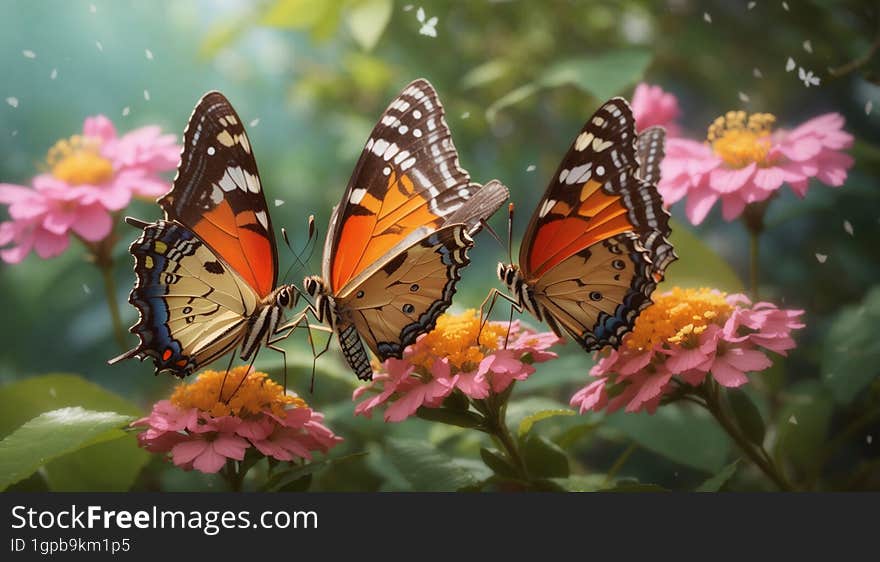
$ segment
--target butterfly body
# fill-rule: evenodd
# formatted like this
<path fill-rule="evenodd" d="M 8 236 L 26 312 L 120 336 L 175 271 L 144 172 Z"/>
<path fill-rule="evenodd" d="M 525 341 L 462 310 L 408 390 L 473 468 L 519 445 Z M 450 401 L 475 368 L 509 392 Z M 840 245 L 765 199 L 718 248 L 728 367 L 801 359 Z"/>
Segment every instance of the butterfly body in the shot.
<path fill-rule="evenodd" d="M 489 298 L 504 297 L 518 310 L 526 310 L 540 321 L 546 322 L 559 337 L 568 336 L 589 352 L 609 345 L 617 348 L 625 334 L 631 331 L 639 312 L 651 304 L 650 297 L 669 264 L 677 258 L 669 241 L 668 215 L 654 184 L 659 178 L 659 164 L 663 157 L 663 129 L 651 128 L 636 136 L 632 112 L 624 99 L 614 98 L 607 102 L 587 121 L 558 168 L 530 221 L 520 249 L 519 264 L 498 263 L 497 275 L 508 290 L 507 295 L 493 290 Z"/>
<path fill-rule="evenodd" d="M 152 224 L 127 217 L 126 221 L 144 231 L 129 249 L 135 260 L 136 282 L 128 300 L 139 311 L 139 320 L 130 330 L 139 337 L 139 345 L 109 362 L 114 363 L 126 358 L 152 359 L 157 372 L 167 371 L 181 378 L 238 348 L 241 360 L 252 360 L 261 346 L 283 351 L 274 345 L 289 334 L 301 321 L 285 322 L 285 313 L 297 304 L 301 293 L 292 285 L 277 285 L 277 253 L 275 240 L 251 146 L 241 121 L 227 99 L 218 92 L 209 92 L 197 103 L 185 132 L 181 162 L 171 190 L 159 200 L 166 217 Z"/>
<path fill-rule="evenodd" d="M 434 327 L 437 317 L 450 306 L 461 269 L 469 263 L 467 252 L 473 245 L 472 236 L 509 196 L 506 188 L 495 180 L 484 185 L 472 183 L 466 171 L 461 169 L 441 105 L 433 87 L 426 80 L 417 80 L 407 86 L 388 106 L 370 135 L 340 203 L 333 210 L 324 249 L 322 274 L 304 279 L 304 290 L 313 300 L 311 311 L 319 322 L 327 323 L 336 332 L 346 360 L 361 380 L 372 376 L 367 347 L 381 360 L 401 356 L 404 348 Z"/>

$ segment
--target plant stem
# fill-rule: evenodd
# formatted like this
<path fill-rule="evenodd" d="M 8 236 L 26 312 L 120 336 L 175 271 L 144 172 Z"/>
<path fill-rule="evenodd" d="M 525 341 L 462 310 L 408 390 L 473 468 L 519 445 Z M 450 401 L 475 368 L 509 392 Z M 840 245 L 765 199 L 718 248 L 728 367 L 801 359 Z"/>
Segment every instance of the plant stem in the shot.
<path fill-rule="evenodd" d="M 231 491 L 238 492 L 242 491 L 244 476 L 246 472 L 246 468 L 244 471 L 239 471 L 236 466 L 236 461 L 228 458 L 225 466 L 224 475 L 230 487 Z"/>
<path fill-rule="evenodd" d="M 511 434 L 506 422 L 506 405 L 512 389 L 513 382 L 508 389 L 500 395 L 491 394 L 483 402 L 486 412 L 486 432 L 490 434 L 504 450 L 511 462 L 520 474 L 523 480 L 529 480 L 527 467 L 515 439 Z"/>
<path fill-rule="evenodd" d="M 750 267 L 749 282 L 750 296 L 754 302 L 759 299 L 759 291 L 758 287 L 759 283 L 759 243 L 760 233 L 752 231 L 750 231 Z"/>
<path fill-rule="evenodd" d="M 116 286 L 113 272 L 112 263 L 107 264 L 99 260 L 96 264 L 100 270 L 103 278 L 106 299 L 109 307 L 113 328 L 115 338 L 122 351 L 127 350 L 126 333 L 121 318 L 118 304 L 116 300 Z"/>
<path fill-rule="evenodd" d="M 783 491 L 795 491 L 796 489 L 787 479 L 778 468 L 762 445 L 756 444 L 750 441 L 727 415 L 722 407 L 717 385 L 708 380 L 708 388 L 704 387 L 703 395 L 706 401 L 706 408 L 720 424 L 725 431 L 734 441 L 742 451 L 761 471 Z"/>
<path fill-rule="evenodd" d="M 607 472 L 603 487 L 607 487 L 611 485 L 614 478 L 629 458 L 638 448 L 638 444 L 633 441 L 615 461 L 611 468 Z"/>

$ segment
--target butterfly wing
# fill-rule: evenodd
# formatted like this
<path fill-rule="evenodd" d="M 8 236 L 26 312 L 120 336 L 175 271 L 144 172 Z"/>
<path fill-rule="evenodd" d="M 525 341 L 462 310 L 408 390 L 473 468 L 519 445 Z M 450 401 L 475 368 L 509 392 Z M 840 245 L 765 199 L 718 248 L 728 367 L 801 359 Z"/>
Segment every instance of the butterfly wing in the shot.
<path fill-rule="evenodd" d="M 171 190 L 159 200 L 168 220 L 176 221 L 192 230 L 234 269 L 262 298 L 274 289 L 277 279 L 277 250 L 271 222 L 253 152 L 242 121 L 226 98 L 220 92 L 210 92 L 198 101 L 184 133 L 184 144 L 180 165 Z"/>
<path fill-rule="evenodd" d="M 131 357 L 152 358 L 157 372 L 168 371 L 181 378 L 232 350 L 243 337 L 247 321 L 257 306 L 259 297 L 245 280 L 194 233 L 183 225 L 160 220 L 157 224 L 145 224 L 143 234 L 131 245 L 130 250 L 135 259 L 136 284 L 128 299 L 139 311 L 139 321 L 129 330 L 140 338 L 137 347 L 114 359 L 110 363 Z"/>
<path fill-rule="evenodd" d="M 637 141 L 637 156 L 639 164 L 638 177 L 643 181 L 656 186 L 661 180 L 661 169 L 660 165 L 665 155 L 665 130 L 661 127 L 650 127 L 639 134 Z M 678 258 L 669 239 L 671 232 L 668 221 L 658 221 L 657 227 L 642 237 L 642 243 L 649 251 L 653 267 L 655 280 L 661 281 L 668 266 Z"/>
<path fill-rule="evenodd" d="M 468 173 L 459 166 L 458 156 L 445 121 L 443 108 L 433 87 L 426 80 L 415 80 L 388 107 L 373 130 L 352 175 L 342 200 L 331 221 L 324 259 L 324 276 L 334 293 L 341 293 L 350 282 L 417 229 L 425 227 L 435 230 L 450 222 L 453 216 L 471 231 L 478 229 L 481 220 L 489 217 L 507 199 L 507 190 L 498 181 L 482 186 L 471 182 Z M 468 201 L 488 188 L 478 203 L 468 207 Z"/>
<path fill-rule="evenodd" d="M 641 140 L 637 140 L 632 113 L 626 100 L 614 98 L 604 104 L 586 123 L 563 159 L 529 224 L 520 252 L 520 267 L 547 321 L 558 335 L 566 333 L 590 351 L 609 344 L 617 345 L 624 334 L 631 330 L 640 311 L 650 304 L 650 297 L 662 272 L 653 258 L 663 250 L 674 256 L 666 239 L 669 217 L 655 186 L 639 175 L 643 173 L 649 178 L 659 174 L 658 162 L 662 152 L 663 132 L 653 129 Z"/>
<path fill-rule="evenodd" d="M 381 361 L 391 357 L 401 357 L 404 349 L 415 341 L 418 336 L 433 329 L 437 319 L 451 304 L 460 269 L 469 263 L 467 252 L 474 244 L 464 224 L 453 224 L 432 233 L 427 227 L 415 231 L 382 261 L 374 264 L 351 284 L 351 289 L 336 298 L 337 307 L 342 311 L 343 321 L 337 327 L 344 355 L 360 378 L 371 375 L 369 362 L 360 342 L 362 338 Z"/>
<path fill-rule="evenodd" d="M 651 303 L 650 296 L 657 284 L 652 276 L 649 254 L 634 233 L 623 233 L 603 240 L 567 258 L 553 267 L 537 280 L 533 288 L 534 297 L 541 308 L 545 319 L 557 335 L 567 334 L 588 351 L 598 350 L 607 345 L 619 346 L 623 336 L 631 330 L 639 313 Z"/>
<path fill-rule="evenodd" d="M 626 232 L 635 232 L 645 237 L 654 231 L 667 232 L 669 214 L 663 209 L 661 197 L 654 186 L 636 176 L 639 165 L 636 153 L 636 137 L 632 110 L 623 98 L 613 98 L 600 107 L 586 123 L 563 159 L 530 221 L 520 252 L 520 266 L 528 278 L 536 278 L 574 254 L 598 242 Z"/>

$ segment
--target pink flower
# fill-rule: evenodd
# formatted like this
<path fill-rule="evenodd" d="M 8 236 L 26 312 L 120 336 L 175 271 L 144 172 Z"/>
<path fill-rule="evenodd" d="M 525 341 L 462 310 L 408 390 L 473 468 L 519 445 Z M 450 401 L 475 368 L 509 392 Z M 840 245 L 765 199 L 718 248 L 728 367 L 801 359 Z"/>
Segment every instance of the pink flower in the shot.
<path fill-rule="evenodd" d="M 687 196 L 686 213 L 693 225 L 702 222 L 716 202 L 721 200 L 723 219 L 730 221 L 738 217 L 749 204 L 765 201 L 784 184 L 788 184 L 799 197 L 805 197 L 810 178 L 814 178 L 832 187 L 841 187 L 847 176 L 847 171 L 853 164 L 853 158 L 843 151 L 852 145 L 853 137 L 843 130 L 844 120 L 840 114 L 830 113 L 812 119 L 790 131 L 770 129 L 776 118 L 768 114 L 754 114 L 748 117 L 741 112 L 730 112 L 716 120 L 709 129 L 708 144 L 681 138 L 668 139 L 666 146 L 666 157 L 661 165 L 663 178 L 658 187 L 666 202 L 671 204 Z"/>
<path fill-rule="evenodd" d="M 680 128 L 676 121 L 681 116 L 677 98 L 673 94 L 666 92 L 659 86 L 640 83 L 636 88 L 632 98 L 631 105 L 636 123 L 637 130 L 642 131 L 652 126 L 661 126 L 665 128 L 668 137 L 679 136 Z"/>
<path fill-rule="evenodd" d="M 538 333 L 522 326 L 520 322 L 489 322 L 480 330 L 479 316 L 472 309 L 460 315 L 444 315 L 439 318 L 433 331 L 422 336 L 404 351 L 402 359 L 390 358 L 383 363 L 384 371 L 376 374 L 371 383 L 355 390 L 353 396 L 355 401 L 368 394 L 373 394 L 356 405 L 355 414 L 369 417 L 375 409 L 385 405 L 384 418 L 385 422 L 400 422 L 415 414 L 420 407 L 437 408 L 455 391 L 473 400 L 481 400 L 504 391 L 516 380 L 524 380 L 536 371 L 533 364 L 556 358 L 556 354 L 546 350 L 560 341 L 553 333 Z"/>
<path fill-rule="evenodd" d="M 113 225 L 111 213 L 126 208 L 133 195 L 154 198 L 168 191 L 169 183 L 159 173 L 174 170 L 180 151 L 173 135 L 161 135 L 158 126 L 143 127 L 118 138 L 112 123 L 104 115 L 85 119 L 82 135 L 60 140 L 49 152 L 46 160 L 49 171 L 33 178 L 31 187 L 0 183 L 0 203 L 9 206 L 9 220 L 0 224 L 0 247 L 12 246 L 0 251 L 0 258 L 10 263 L 19 263 L 32 249 L 43 259 L 60 255 L 68 246 L 71 233 L 90 244 L 108 237 Z"/>
<path fill-rule="evenodd" d="M 620 348 L 601 356 L 589 374 L 596 378 L 571 397 L 571 405 L 583 411 L 604 409 L 611 412 L 624 408 L 627 412 L 647 411 L 653 413 L 667 394 L 680 387 L 698 387 L 710 376 L 721 386 L 738 387 L 748 382 L 748 374 L 766 370 L 773 364 L 766 351 L 781 353 L 796 346 L 790 332 L 805 326 L 799 319 L 804 311 L 778 309 L 774 304 L 764 302 L 754 305 L 743 295 L 726 295 L 717 291 L 674 288 L 671 292 L 655 297 L 655 303 L 637 319 L 634 331 L 627 336 Z"/>
<path fill-rule="evenodd" d="M 170 400 L 157 401 L 149 415 L 132 423 L 132 427 L 146 427 L 138 436 L 139 445 L 152 452 L 169 454 L 173 463 L 186 470 L 194 469 L 207 473 L 217 473 L 229 459 L 240 461 L 251 447 L 268 457 L 283 461 L 311 460 L 315 451 L 325 453 L 343 440 L 323 424 L 323 415 L 314 411 L 293 393 L 286 393 L 263 373 L 248 371 L 246 367 L 237 367 L 230 372 L 226 381 L 223 372 L 205 371 L 193 383 L 178 386 Z M 218 400 L 221 386 L 225 389 L 239 387 L 234 399 Z M 243 376 L 247 378 L 240 387 L 237 380 Z"/>

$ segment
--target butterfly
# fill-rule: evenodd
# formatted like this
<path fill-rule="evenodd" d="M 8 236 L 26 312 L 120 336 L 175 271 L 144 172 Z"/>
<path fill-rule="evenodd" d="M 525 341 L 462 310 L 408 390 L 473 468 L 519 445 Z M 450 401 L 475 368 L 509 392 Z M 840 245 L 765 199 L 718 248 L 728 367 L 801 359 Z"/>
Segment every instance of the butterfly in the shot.
<path fill-rule="evenodd" d="M 459 166 L 458 159 L 438 96 L 431 84 L 421 78 L 408 85 L 388 106 L 373 130 L 354 169 L 340 204 L 332 211 L 323 254 L 322 275 L 306 277 L 302 288 L 314 300 L 310 310 L 319 322 L 328 323 L 336 333 L 346 360 L 360 380 L 369 380 L 373 373 L 364 342 L 380 360 L 402 356 L 403 349 L 434 327 L 437 317 L 450 306 L 461 269 L 469 263 L 468 251 L 473 245 L 472 237 L 508 197 L 508 189 L 495 179 L 483 186 L 471 182 L 468 173 Z"/>
<path fill-rule="evenodd" d="M 297 305 L 301 293 L 292 285 L 276 286 L 278 278 L 277 247 L 253 151 L 242 121 L 228 100 L 220 92 L 209 92 L 197 103 L 185 130 L 181 161 L 170 191 L 158 200 L 165 217 L 154 224 L 127 217 L 126 221 L 144 232 L 130 247 L 137 279 L 128 300 L 139 312 L 139 321 L 129 330 L 140 338 L 139 345 L 108 362 L 112 364 L 127 358 L 153 359 L 156 372 L 169 372 L 181 378 L 240 347 L 240 359 L 250 361 L 263 345 L 285 354 L 276 344 L 302 323 L 302 318 L 284 323 L 285 311 Z"/>
<path fill-rule="evenodd" d="M 531 218 L 520 248 L 519 264 L 498 263 L 497 275 L 508 289 L 509 295 L 493 289 L 483 304 L 491 300 L 489 311 L 498 296 L 510 301 L 516 311 L 526 310 L 540 321 L 545 321 L 557 336 L 568 335 L 589 352 L 609 345 L 617 347 L 625 334 L 631 331 L 640 312 L 651 304 L 650 297 L 668 267 L 677 257 L 669 240 L 669 215 L 655 186 L 660 178 L 660 166 L 664 153 L 665 131 L 660 127 L 649 128 L 637 137 L 632 112 L 624 98 L 612 98 L 598 109 L 582 128 L 564 157 Z"/>

